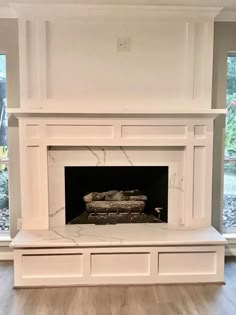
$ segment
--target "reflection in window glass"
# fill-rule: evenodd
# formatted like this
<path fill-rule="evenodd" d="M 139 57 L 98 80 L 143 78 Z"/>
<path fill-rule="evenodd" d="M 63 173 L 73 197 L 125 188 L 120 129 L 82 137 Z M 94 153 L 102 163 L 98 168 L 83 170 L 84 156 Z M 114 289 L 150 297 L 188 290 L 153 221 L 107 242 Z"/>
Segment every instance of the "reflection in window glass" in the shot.
<path fill-rule="evenodd" d="M 3 231 L 9 230 L 9 211 L 8 188 L 8 169 L 7 165 L 8 161 L 8 137 L 7 120 L 6 105 L 7 107 L 6 90 L 6 57 L 4 54 L 0 54 L 0 232 Z"/>
<path fill-rule="evenodd" d="M 225 135 L 225 152 L 224 175 L 224 200 L 223 223 L 223 229 L 225 233 L 236 233 L 236 54 L 230 54 L 227 59 L 227 85 L 226 104 L 227 112 L 226 116 Z"/>

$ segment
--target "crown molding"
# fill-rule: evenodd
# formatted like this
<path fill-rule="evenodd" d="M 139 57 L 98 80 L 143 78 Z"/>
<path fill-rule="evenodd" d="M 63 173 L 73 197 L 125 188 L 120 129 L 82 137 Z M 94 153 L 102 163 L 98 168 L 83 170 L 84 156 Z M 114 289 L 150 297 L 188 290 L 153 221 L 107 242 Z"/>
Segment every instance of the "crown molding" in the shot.
<path fill-rule="evenodd" d="M 68 4 L 60 3 L 34 3 L 36 4 L 28 3 L 15 3 L 13 2 L 9 4 L 11 9 L 15 10 L 15 11 L 19 17 L 67 17 L 103 17 L 113 18 L 117 17 L 128 18 L 155 18 L 188 19 L 214 19 L 222 9 L 221 7 L 210 7 L 188 6 L 177 6 L 155 5 L 120 5 L 116 4 L 110 5 L 94 5 L 66 3 Z"/>
<path fill-rule="evenodd" d="M 0 2 L 0 19 L 5 18 L 17 18 L 17 15 L 15 10 L 7 4 L 1 4 Z"/>
<path fill-rule="evenodd" d="M 216 21 L 219 22 L 236 22 L 236 10 L 234 11 L 224 11 L 224 10 L 216 17 Z"/>

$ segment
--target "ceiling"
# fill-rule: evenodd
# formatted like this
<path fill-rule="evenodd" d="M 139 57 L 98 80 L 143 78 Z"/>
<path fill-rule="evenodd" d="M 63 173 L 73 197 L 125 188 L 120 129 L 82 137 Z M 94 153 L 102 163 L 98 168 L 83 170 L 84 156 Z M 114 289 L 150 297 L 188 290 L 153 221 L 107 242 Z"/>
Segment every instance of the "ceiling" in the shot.
<path fill-rule="evenodd" d="M 41 3 L 45 2 L 45 4 L 48 3 L 74 3 L 97 4 L 148 4 L 171 5 L 176 5 L 197 6 L 215 6 L 224 7 L 228 10 L 232 9 L 236 10 L 236 0 L 68 0 L 49 0 L 45 1 L 35 0 L 15 0 L 11 1 L 7 0 L 0 0 L 0 3 L 7 3 L 11 2 L 20 3 Z"/>

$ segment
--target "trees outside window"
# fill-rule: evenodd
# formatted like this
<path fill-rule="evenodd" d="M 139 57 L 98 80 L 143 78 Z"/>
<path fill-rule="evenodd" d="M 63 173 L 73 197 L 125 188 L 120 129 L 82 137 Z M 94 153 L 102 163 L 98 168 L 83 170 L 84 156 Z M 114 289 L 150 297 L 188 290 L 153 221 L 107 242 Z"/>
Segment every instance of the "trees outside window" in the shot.
<path fill-rule="evenodd" d="M 9 230 L 9 209 L 8 186 L 8 136 L 7 117 L 6 108 L 7 104 L 6 91 L 6 54 L 0 54 L 0 232 Z"/>
<path fill-rule="evenodd" d="M 227 62 L 227 82 L 226 105 L 227 112 L 226 114 L 225 137 L 225 152 L 224 175 L 224 199 L 223 222 L 223 229 L 225 233 L 236 233 L 236 52 L 234 55 L 233 53 L 228 55 Z"/>

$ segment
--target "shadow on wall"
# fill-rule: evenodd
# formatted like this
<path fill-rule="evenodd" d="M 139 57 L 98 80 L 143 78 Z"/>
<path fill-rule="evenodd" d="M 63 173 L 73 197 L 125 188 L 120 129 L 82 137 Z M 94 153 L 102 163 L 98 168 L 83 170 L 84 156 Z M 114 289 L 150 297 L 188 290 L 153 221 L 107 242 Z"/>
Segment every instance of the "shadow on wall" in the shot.
<path fill-rule="evenodd" d="M 214 125 L 214 137 L 213 144 L 214 148 L 213 153 L 213 172 L 212 195 L 212 225 L 220 232 L 222 232 L 223 210 L 223 193 L 222 195 L 223 190 L 224 168 L 223 169 L 224 161 L 224 145 L 225 123 L 225 117 L 226 116 L 222 115 L 215 120 Z"/>
<path fill-rule="evenodd" d="M 10 219 L 10 231 L 11 237 L 15 236 L 17 232 L 17 221 L 21 216 L 21 209 L 20 204 L 21 206 L 20 183 L 20 173 L 19 150 L 19 133 L 18 120 L 15 116 L 11 115 L 8 120 L 8 129 L 9 147 L 8 145 L 9 151 L 9 197 Z"/>

